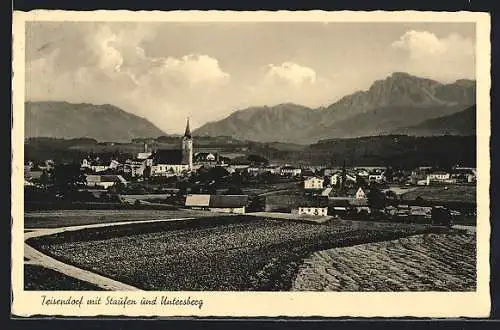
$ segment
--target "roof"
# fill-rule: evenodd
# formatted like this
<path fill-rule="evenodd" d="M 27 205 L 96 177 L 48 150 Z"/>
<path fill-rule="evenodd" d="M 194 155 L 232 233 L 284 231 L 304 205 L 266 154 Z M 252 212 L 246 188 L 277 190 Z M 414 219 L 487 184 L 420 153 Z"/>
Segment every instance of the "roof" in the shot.
<path fill-rule="evenodd" d="M 137 155 L 136 159 L 140 160 L 144 160 L 151 156 L 152 153 L 150 152 L 139 152 Z"/>
<path fill-rule="evenodd" d="M 230 208 L 246 206 L 248 202 L 248 196 L 246 195 L 211 195 L 210 198 L 210 207 L 219 208 Z"/>
<path fill-rule="evenodd" d="M 198 152 L 200 153 L 195 153 L 197 154 L 193 157 L 198 161 L 206 161 L 204 160 L 212 161 L 216 160 L 217 157 L 216 154 L 207 152 Z"/>
<path fill-rule="evenodd" d="M 152 158 L 154 163 L 159 164 L 179 165 L 183 164 L 183 153 L 182 149 L 162 149 L 158 150 L 149 157 Z"/>
<path fill-rule="evenodd" d="M 288 206 L 289 207 L 328 207 L 328 196 L 317 196 L 295 195 L 270 195 L 266 197 L 266 204 L 280 205 L 284 207 Z"/>
<path fill-rule="evenodd" d="M 187 194 L 185 205 L 193 207 L 202 207 L 225 208 L 234 208 L 239 207 L 246 206 L 248 202 L 248 195 L 218 195 L 196 194 Z"/>
<path fill-rule="evenodd" d="M 320 208 L 328 207 L 329 202 L 327 196 L 313 196 L 309 197 L 305 197 L 298 206 L 302 207 L 322 207 Z"/>
<path fill-rule="evenodd" d="M 185 206 L 197 206 L 201 207 L 204 206 L 208 207 L 209 205 L 210 199 L 210 195 L 194 194 L 188 194 L 186 198 Z"/>
<path fill-rule="evenodd" d="M 280 168 L 282 169 L 280 170 L 300 170 L 300 168 L 298 168 L 290 166 L 284 166 Z"/>
<path fill-rule="evenodd" d="M 307 176 L 309 177 L 305 177 L 304 181 L 311 181 L 315 180 L 324 181 L 324 178 L 315 176 Z"/>
<path fill-rule="evenodd" d="M 368 201 L 365 199 L 350 199 L 349 202 L 350 205 L 353 206 L 366 206 L 368 205 Z"/>
<path fill-rule="evenodd" d="M 127 183 L 127 181 L 120 175 L 86 175 L 86 181 L 89 182 L 108 182 L 123 183 Z"/>
<path fill-rule="evenodd" d="M 43 171 L 29 171 L 29 176 L 33 179 L 40 179 L 43 173 Z"/>
<path fill-rule="evenodd" d="M 188 117 L 186 127 L 184 135 L 184 137 L 190 138 L 192 137 L 190 129 L 189 120 L 189 119 Z"/>

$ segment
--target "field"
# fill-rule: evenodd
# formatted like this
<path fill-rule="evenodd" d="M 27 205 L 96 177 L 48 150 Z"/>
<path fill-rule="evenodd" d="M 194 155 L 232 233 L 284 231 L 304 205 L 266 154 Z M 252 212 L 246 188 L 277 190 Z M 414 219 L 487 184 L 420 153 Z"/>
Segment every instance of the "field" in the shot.
<path fill-rule="evenodd" d="M 93 285 L 64 275 L 50 269 L 45 268 L 41 266 L 26 264 L 24 267 L 24 286 L 25 290 L 58 290 L 62 291 L 69 290 L 76 290 L 83 291 L 87 290 L 94 291 L 102 290 L 98 287 Z"/>
<path fill-rule="evenodd" d="M 53 228 L 67 226 L 75 226 L 87 224 L 108 223 L 112 222 L 133 221 L 138 221 L 162 219 L 175 218 L 188 218 L 193 217 L 198 218 L 208 216 L 213 217 L 214 213 L 204 211 L 184 210 L 58 210 L 56 211 L 48 211 L 26 212 L 24 216 L 24 226 L 26 229 L 33 228 Z"/>
<path fill-rule="evenodd" d="M 293 284 L 293 290 L 300 291 L 474 291 L 476 286 L 476 261 L 475 234 L 463 232 L 452 234 L 431 234 L 419 235 L 390 241 L 366 244 L 349 247 L 331 249 L 314 253 L 304 262 Z"/>
<path fill-rule="evenodd" d="M 57 259 L 134 286 L 147 290 L 196 291 L 200 290 L 237 291 L 243 290 L 274 291 L 290 290 L 299 266 L 306 257 L 317 251 L 372 242 L 385 241 L 432 231 L 424 226 L 397 224 L 369 224 L 361 222 L 338 221 L 322 224 L 313 224 L 265 219 L 251 216 L 232 216 L 228 217 L 199 218 L 193 221 L 162 222 L 151 224 L 137 223 L 117 227 L 83 230 L 30 239 L 28 243 Z"/>
<path fill-rule="evenodd" d="M 476 185 L 448 185 L 447 188 L 443 186 L 431 186 L 419 187 L 401 195 L 404 200 L 414 200 L 418 197 L 422 198 L 429 201 L 456 202 L 461 202 L 476 203 Z"/>

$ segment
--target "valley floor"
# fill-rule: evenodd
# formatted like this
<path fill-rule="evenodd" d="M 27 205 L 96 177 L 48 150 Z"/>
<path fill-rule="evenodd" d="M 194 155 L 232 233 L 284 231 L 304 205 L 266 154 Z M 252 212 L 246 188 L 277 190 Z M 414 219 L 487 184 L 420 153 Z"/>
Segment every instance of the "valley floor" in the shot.
<path fill-rule="evenodd" d="M 408 286 L 392 284 L 388 286 L 377 285 L 371 288 L 363 285 L 355 286 L 350 280 L 342 279 L 337 286 L 328 286 L 320 275 L 308 278 L 303 263 L 307 259 L 310 265 L 316 263 L 308 258 L 329 249 L 344 251 L 364 251 L 364 258 L 373 258 L 374 267 L 388 267 L 383 275 L 389 278 L 385 281 L 399 282 L 401 265 L 406 264 L 409 268 L 416 267 L 416 263 L 425 263 L 425 269 L 416 269 L 424 275 L 413 279 L 422 282 L 421 290 L 453 290 L 474 285 L 468 280 L 474 270 L 466 267 L 459 269 L 459 265 L 440 271 L 429 271 L 437 264 L 446 262 L 451 257 L 441 252 L 455 249 L 456 254 L 465 253 L 474 246 L 474 237 L 456 241 L 455 236 L 462 237 L 461 232 L 452 230 L 437 235 L 438 230 L 421 225 L 344 221 L 333 221 L 321 224 L 311 224 L 247 216 L 213 216 L 181 221 L 163 221 L 152 223 L 137 222 L 125 225 L 106 228 L 92 228 L 27 239 L 27 243 L 42 252 L 60 261 L 143 290 L 214 291 L 288 291 L 292 289 L 349 291 L 354 289 L 365 290 L 412 290 Z M 362 254 L 340 252 L 342 270 L 333 267 L 339 274 L 346 272 L 351 279 L 356 277 L 353 264 L 369 272 Z M 443 283 L 438 282 L 445 275 L 454 278 L 464 276 L 459 288 L 453 282 Z M 402 245 L 396 240 L 406 238 L 405 249 L 416 250 L 412 253 L 392 247 Z M 424 235 L 421 241 L 413 241 L 412 235 Z M 434 243 L 429 243 L 432 235 L 440 238 Z M 384 280 L 373 276 L 372 281 L 377 283 Z M 378 252 L 384 246 L 388 255 Z M 467 263 L 475 265 L 475 260 L 466 259 Z M 372 249 L 365 247 L 375 243 Z M 312 286 L 311 282 L 317 282 L 317 286 Z"/>

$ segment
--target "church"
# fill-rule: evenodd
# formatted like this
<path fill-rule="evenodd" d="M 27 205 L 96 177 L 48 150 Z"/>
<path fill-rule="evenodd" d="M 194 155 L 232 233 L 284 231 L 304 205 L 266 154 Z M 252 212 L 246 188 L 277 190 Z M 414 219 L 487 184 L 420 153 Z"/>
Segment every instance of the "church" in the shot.
<path fill-rule="evenodd" d="M 181 149 L 163 149 L 157 150 L 150 155 L 147 160 L 147 167 L 149 167 L 151 176 L 175 176 L 191 172 L 193 169 L 193 141 L 188 118 L 184 135 L 181 141 Z"/>

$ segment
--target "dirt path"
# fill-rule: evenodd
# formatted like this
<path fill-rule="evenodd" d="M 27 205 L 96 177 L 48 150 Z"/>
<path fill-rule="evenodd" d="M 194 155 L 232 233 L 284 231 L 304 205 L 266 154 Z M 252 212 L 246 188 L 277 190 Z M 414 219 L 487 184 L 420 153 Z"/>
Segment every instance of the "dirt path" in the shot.
<path fill-rule="evenodd" d="M 195 218 L 177 218 L 175 219 L 163 219 L 139 221 L 129 221 L 106 223 L 94 224 L 55 228 L 45 229 L 30 229 L 30 231 L 25 233 L 24 256 L 25 260 L 25 264 L 36 264 L 63 274 L 95 285 L 105 290 L 118 291 L 142 291 L 137 288 L 79 268 L 59 261 L 31 247 L 26 241 L 31 238 L 49 235 L 70 231 L 76 231 L 84 229 L 108 227 L 140 223 L 149 223 L 171 221 L 180 221 L 191 220 Z"/>

